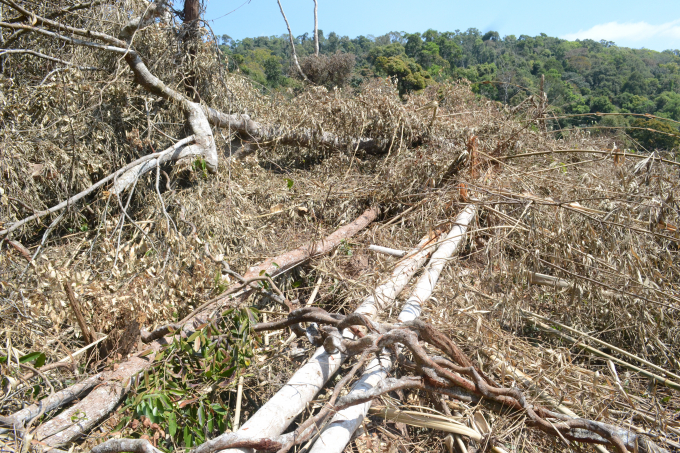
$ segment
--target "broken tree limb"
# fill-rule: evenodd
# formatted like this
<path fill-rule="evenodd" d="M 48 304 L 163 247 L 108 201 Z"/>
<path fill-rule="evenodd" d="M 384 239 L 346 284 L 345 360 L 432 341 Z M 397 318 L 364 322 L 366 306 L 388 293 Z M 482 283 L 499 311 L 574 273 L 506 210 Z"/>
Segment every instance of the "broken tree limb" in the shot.
<path fill-rule="evenodd" d="M 341 244 L 342 240 L 355 235 L 359 231 L 364 228 L 376 218 L 379 212 L 379 208 L 369 208 L 356 219 L 352 222 L 340 228 L 330 235 L 323 239 L 308 246 L 304 246 L 277 257 L 269 259 L 258 265 L 249 268 L 242 278 L 247 279 L 259 276 L 263 271 L 273 277 L 283 273 L 309 259 L 318 256 L 328 253 Z"/>
<path fill-rule="evenodd" d="M 91 392 L 76 405 L 69 408 L 50 421 L 38 427 L 35 439 L 43 442 L 50 447 L 70 442 L 84 434 L 108 415 L 124 397 L 138 374 L 151 366 L 156 354 L 165 342 L 161 339 L 148 344 L 148 349 L 124 362 L 114 371 L 108 371 L 59 392 L 37 404 L 21 411 L 7 418 L 17 423 L 34 417 L 44 406 L 46 411 L 55 409 L 79 397 L 95 387 Z M 323 240 L 314 244 L 310 249 L 314 253 L 310 254 L 306 246 L 267 261 L 251 269 L 253 274 L 258 275 L 262 268 L 276 275 L 279 269 L 271 263 L 286 263 L 289 269 L 295 263 L 299 264 L 310 257 L 329 252 L 343 240 L 349 238 L 368 225 L 377 215 L 377 209 L 369 209 L 353 222 L 340 228 Z M 190 322 L 199 317 L 200 313 L 196 313 Z"/>
<path fill-rule="evenodd" d="M 329 253 L 344 240 L 355 235 L 359 231 L 375 220 L 379 212 L 377 208 L 369 208 L 360 216 L 352 222 L 340 228 L 322 240 L 308 246 L 303 246 L 274 258 L 269 259 L 258 265 L 249 268 L 245 275 L 241 276 L 231 271 L 229 272 L 244 285 L 236 288 L 236 294 L 231 290 L 226 291 L 225 293 L 197 308 L 181 322 L 162 326 L 151 332 L 145 330 L 141 332 L 142 341 L 147 343 L 166 336 L 183 327 L 190 326 L 190 321 L 205 322 L 215 308 L 222 305 L 224 301 L 228 299 L 230 303 L 235 303 L 246 298 L 254 289 L 252 282 L 263 279 L 262 274 L 267 274 L 269 282 L 275 287 L 271 279 L 304 262 L 313 257 Z M 267 292 L 267 296 L 275 299 L 281 296 Z M 260 287 L 259 291 L 266 291 Z"/>
<path fill-rule="evenodd" d="M 347 356 L 339 351 L 330 354 L 321 346 L 303 367 L 298 370 L 285 385 L 246 422 L 237 433 L 258 438 L 272 438 L 280 435 L 323 387 L 330 377 L 336 372 Z M 437 238 L 431 238 L 428 234 L 411 253 L 404 258 L 394 270 L 390 278 L 375 290 L 375 294 L 368 297 L 355 313 L 363 313 L 370 317 L 387 303 L 392 303 L 415 273 L 424 263 L 429 253 L 427 248 Z M 251 449 L 225 450 L 225 453 L 252 452 Z M 345 333 L 347 338 L 355 338 L 348 329 Z"/>
<path fill-rule="evenodd" d="M 434 289 L 438 279 L 445 265 L 461 244 L 465 236 L 468 226 L 475 216 L 476 210 L 476 205 L 469 205 L 459 214 L 454 222 L 454 226 L 440 247 L 434 255 L 425 273 L 419 280 L 411 296 L 405 304 L 399 317 L 399 322 L 406 322 L 416 319 L 420 314 L 422 304 L 429 299 Z"/>
<path fill-rule="evenodd" d="M 302 70 L 299 64 L 295 48 L 295 45 L 293 35 L 289 23 L 285 14 L 280 0 L 277 0 L 279 8 L 287 27 L 289 36 L 289 40 L 292 50 L 292 55 L 294 63 L 296 67 L 302 78 L 306 81 L 308 80 L 306 76 Z M 316 8 L 315 11 L 316 14 Z"/>
<path fill-rule="evenodd" d="M 421 312 L 421 305 L 429 299 L 435 287 L 442 270 L 464 239 L 468 226 L 474 217 L 476 210 L 475 205 L 469 205 L 456 217 L 453 227 L 449 233 L 438 245 L 438 249 L 433 253 L 430 261 L 415 286 L 414 290 L 402 309 L 398 318 L 400 323 L 412 321 L 418 318 Z M 314 444 L 310 453 L 341 453 L 350 440 L 352 435 L 363 421 L 371 405 L 370 400 L 364 403 L 349 407 L 338 412 L 324 429 Z M 362 376 L 347 396 L 359 396 L 370 392 L 377 386 L 384 381 L 392 367 L 392 354 L 385 350 L 370 362 Z"/>
<path fill-rule="evenodd" d="M 31 405 L 19 411 L 8 417 L 0 418 L 0 424 L 9 425 L 23 426 L 42 412 L 45 413 L 58 408 L 83 396 L 101 382 L 101 374 L 97 374 L 63 390 L 54 393 L 36 404 Z"/>
<path fill-rule="evenodd" d="M 366 138 L 344 139 L 329 132 L 321 132 L 317 129 L 306 128 L 293 131 L 284 129 L 276 125 L 265 124 L 252 120 L 248 114 L 226 114 L 215 109 L 204 106 L 203 108 L 209 122 L 214 126 L 222 128 L 227 128 L 238 133 L 243 139 L 251 141 L 255 144 L 261 144 L 268 143 L 288 146 L 313 147 L 341 150 L 350 149 L 375 154 L 386 152 L 389 147 L 390 139 Z"/>
<path fill-rule="evenodd" d="M 14 231 L 25 224 L 31 221 L 61 210 L 87 196 L 107 183 L 114 180 L 118 176 L 150 160 L 155 159 L 166 153 L 171 154 L 179 150 L 189 143 L 193 142 L 195 138 L 193 134 L 177 142 L 167 149 L 161 152 L 144 156 L 134 161 L 99 181 L 83 191 L 48 209 L 36 212 L 32 215 L 21 220 L 13 223 L 7 228 L 0 231 L 0 236 L 6 235 Z"/>
<path fill-rule="evenodd" d="M 406 251 L 393 249 L 392 248 L 384 247 L 376 245 L 370 245 L 368 248 L 369 251 L 373 251 L 379 253 L 390 255 L 394 256 L 401 257 L 405 256 L 407 253 Z"/>

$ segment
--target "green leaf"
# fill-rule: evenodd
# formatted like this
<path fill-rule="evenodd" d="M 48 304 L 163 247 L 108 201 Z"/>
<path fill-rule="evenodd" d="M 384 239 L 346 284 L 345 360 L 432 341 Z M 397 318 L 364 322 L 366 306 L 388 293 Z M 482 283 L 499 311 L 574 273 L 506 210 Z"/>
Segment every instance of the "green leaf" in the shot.
<path fill-rule="evenodd" d="M 31 362 L 38 359 L 41 355 L 44 355 L 40 352 L 32 352 L 28 354 L 19 358 L 19 363 L 24 363 Z"/>
<path fill-rule="evenodd" d="M 177 426 L 176 417 L 174 412 L 171 412 L 168 418 L 168 431 L 170 435 L 170 436 L 174 437 L 177 431 Z"/>
<path fill-rule="evenodd" d="M 287 188 L 290 189 L 293 187 L 294 183 L 295 182 L 291 179 L 287 178 L 285 180 L 287 183 Z"/>
<path fill-rule="evenodd" d="M 34 363 L 35 368 L 39 368 L 43 366 L 44 365 L 46 360 L 46 356 L 45 355 L 41 353 L 37 359 L 36 358 L 35 365 Z"/>
<path fill-rule="evenodd" d="M 296 280 L 298 281 L 293 282 L 291 286 L 293 287 L 291 288 L 297 288 L 302 286 L 302 281 L 300 280 Z"/>
<path fill-rule="evenodd" d="M 188 343 L 192 343 L 201 333 L 200 331 L 197 331 L 193 333 L 187 340 Z"/>
<path fill-rule="evenodd" d="M 188 449 L 192 447 L 192 437 L 189 431 L 189 427 L 186 423 L 184 427 L 183 437 L 186 449 L 187 448 Z"/>

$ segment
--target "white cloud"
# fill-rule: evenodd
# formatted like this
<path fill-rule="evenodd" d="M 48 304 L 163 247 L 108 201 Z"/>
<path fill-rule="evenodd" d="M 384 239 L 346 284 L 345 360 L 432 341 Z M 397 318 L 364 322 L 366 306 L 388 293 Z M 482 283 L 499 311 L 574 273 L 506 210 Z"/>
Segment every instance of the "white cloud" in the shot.
<path fill-rule="evenodd" d="M 680 19 L 656 25 L 645 22 L 624 23 L 612 22 L 596 25 L 591 28 L 562 36 L 563 39 L 571 40 L 582 39 L 605 40 L 616 42 L 629 43 L 641 43 L 653 40 L 661 39 L 680 40 Z"/>

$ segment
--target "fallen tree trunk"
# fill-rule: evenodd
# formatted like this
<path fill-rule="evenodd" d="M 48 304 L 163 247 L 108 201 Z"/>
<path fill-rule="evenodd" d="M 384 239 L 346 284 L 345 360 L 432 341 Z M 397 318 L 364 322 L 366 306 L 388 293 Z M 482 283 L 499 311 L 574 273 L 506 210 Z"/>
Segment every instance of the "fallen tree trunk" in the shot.
<path fill-rule="evenodd" d="M 287 383 L 236 432 L 256 438 L 274 438 L 280 435 L 323 387 L 328 380 L 339 368 L 348 356 L 340 351 L 329 353 L 321 346 L 305 365 L 296 372 Z M 424 263 L 429 253 L 429 246 L 437 239 L 426 236 L 410 254 L 403 259 L 393 272 L 390 278 L 376 289 L 374 295 L 369 296 L 356 311 L 371 317 L 388 303 L 392 303 L 415 273 Z M 224 453 L 253 452 L 253 449 L 224 449 Z M 354 338 L 354 334 L 347 330 L 342 333 L 345 338 Z"/>
<path fill-rule="evenodd" d="M 125 396 L 139 373 L 151 366 L 157 353 L 166 342 L 161 339 L 150 343 L 148 349 L 123 363 L 114 371 L 108 371 L 66 389 L 40 403 L 31 406 L 5 419 L 5 424 L 22 426 L 43 411 L 54 410 L 82 395 L 91 388 L 97 386 L 85 398 L 53 419 L 37 428 L 35 438 L 52 448 L 72 441 L 84 434 L 108 415 Z M 311 248 L 303 247 L 276 257 L 250 269 L 248 274 L 259 274 L 260 270 L 270 271 L 275 276 L 312 257 L 330 252 L 344 239 L 351 237 L 369 224 L 376 218 L 378 210 L 373 208 L 366 211 L 356 220 L 340 228 L 326 238 L 314 244 Z M 211 309 L 212 305 L 202 312 L 196 313 L 187 323 L 197 320 L 201 314 Z M 273 262 L 286 264 L 279 268 L 273 267 Z M 245 295 L 240 298 L 230 301 L 234 305 L 242 300 Z M 218 304 L 219 300 L 215 300 L 213 305 Z"/>
<path fill-rule="evenodd" d="M 398 318 L 400 322 L 412 321 L 418 318 L 421 312 L 421 307 L 431 296 L 442 270 L 464 239 L 468 226 L 474 217 L 476 210 L 475 205 L 468 205 L 458 216 L 455 221 L 455 225 L 433 255 L 423 274 L 419 279 L 411 295 L 405 304 Z M 321 433 L 309 453 L 341 453 L 349 442 L 352 435 L 364 420 L 373 400 L 364 403 L 349 407 L 338 412 Z M 382 354 L 370 362 L 362 376 L 347 397 L 358 397 L 371 391 L 385 379 L 392 367 L 392 354 L 384 349 Z"/>

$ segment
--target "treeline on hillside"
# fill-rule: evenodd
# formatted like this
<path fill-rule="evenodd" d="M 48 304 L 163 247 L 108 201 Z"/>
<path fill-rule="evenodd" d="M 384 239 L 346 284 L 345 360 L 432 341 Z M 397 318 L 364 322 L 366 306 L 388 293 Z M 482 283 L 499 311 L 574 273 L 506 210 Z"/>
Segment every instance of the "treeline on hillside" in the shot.
<path fill-rule="evenodd" d="M 434 81 L 465 78 L 472 82 L 473 92 L 510 105 L 518 105 L 530 92 L 538 93 L 541 76 L 544 76 L 544 91 L 559 117 L 555 126 L 563 127 L 592 125 L 629 128 L 629 134 L 648 149 L 671 149 L 680 147 L 676 123 L 627 115 L 601 116 L 582 116 L 589 113 L 624 113 L 649 114 L 680 121 L 680 50 L 657 51 L 619 47 L 612 42 L 587 40 L 569 41 L 542 34 L 536 37 L 511 35 L 501 38 L 497 32 L 490 31 L 484 34 L 472 27 L 466 31 L 440 32 L 429 30 L 424 33 L 393 32 L 377 37 L 369 35 L 352 38 L 331 33 L 327 37 L 319 30 L 320 57 L 315 59 L 313 37 L 307 33 L 296 38 L 296 49 L 305 70 L 322 75 L 311 79 L 327 86 L 347 84 L 358 86 L 365 78 L 393 76 L 398 78 L 401 94 L 422 89 Z M 286 35 L 234 40 L 223 34 L 221 48 L 228 56 L 231 69 L 241 71 L 268 88 L 293 87 L 299 84 L 290 68 L 290 44 Z M 652 133 L 638 128 L 649 128 L 659 130 L 667 134 Z"/>

